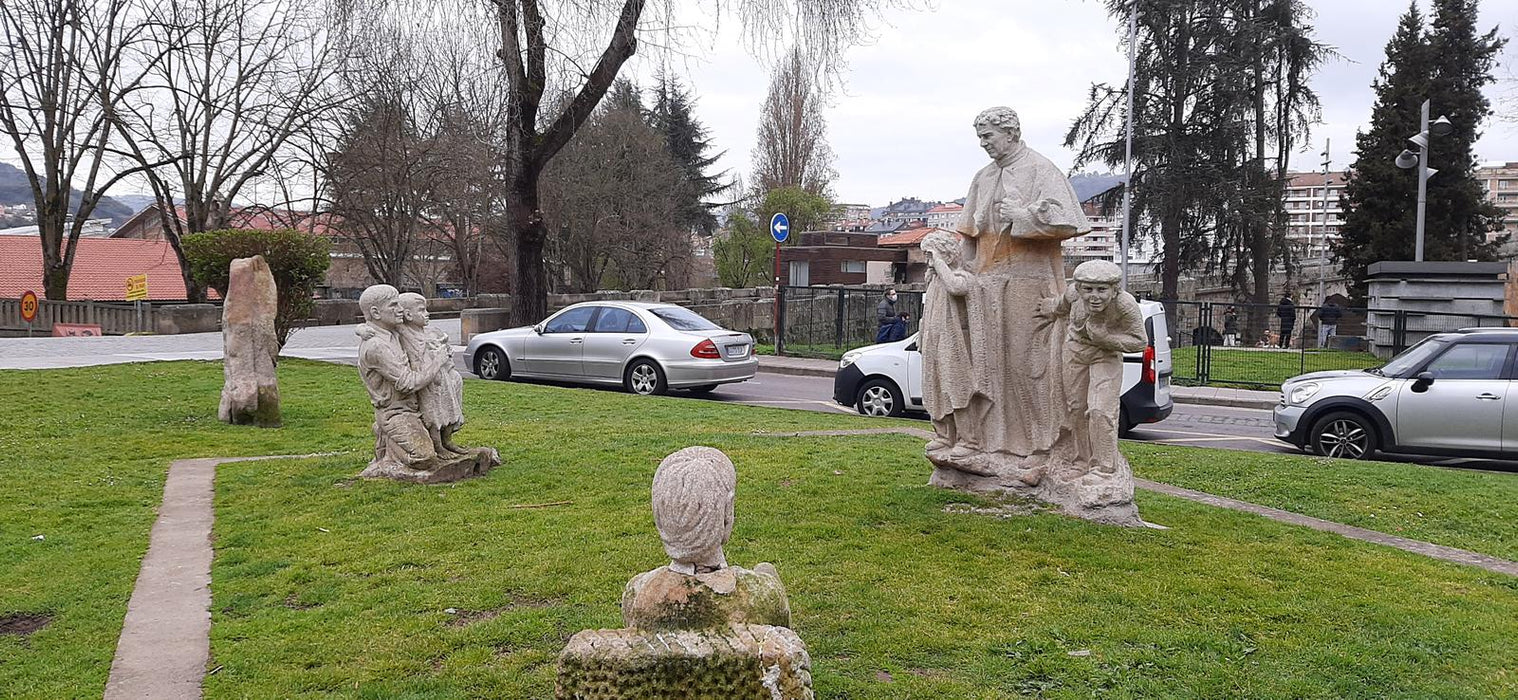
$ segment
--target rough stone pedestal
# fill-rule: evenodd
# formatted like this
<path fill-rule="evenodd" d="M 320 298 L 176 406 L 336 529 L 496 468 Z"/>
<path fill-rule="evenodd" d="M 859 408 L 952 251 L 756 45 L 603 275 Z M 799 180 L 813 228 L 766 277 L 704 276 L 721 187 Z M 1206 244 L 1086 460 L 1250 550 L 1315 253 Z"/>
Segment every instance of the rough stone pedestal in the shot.
<path fill-rule="evenodd" d="M 799 637 L 789 628 L 739 623 L 716 630 L 647 631 L 634 629 L 586 630 L 574 635 L 560 656 L 556 690 L 558 700 L 810 700 L 815 697 L 811 688 L 810 659 Z"/>
<path fill-rule="evenodd" d="M 220 421 L 235 424 L 250 424 L 262 427 L 280 427 L 281 421 L 275 363 L 279 348 L 274 322 L 277 309 L 277 290 L 270 268 L 261 256 L 232 260 L 226 298 L 221 312 L 224 342 L 224 383 L 218 413 Z"/>
<path fill-rule="evenodd" d="M 1033 498 L 1057 507 L 1064 514 L 1102 524 L 1130 527 L 1146 527 L 1133 501 L 1133 478 L 1126 460 L 1120 460 L 1120 471 L 1112 476 L 1094 475 L 1072 478 L 1062 478 L 1058 475 L 1047 476 L 1034 485 L 1027 484 L 1014 469 L 991 475 L 973 474 L 947 465 L 930 452 L 927 458 L 935 464 L 929 483 L 934 486 L 981 493 L 1009 493 Z"/>
<path fill-rule="evenodd" d="M 428 463 L 427 469 L 412 469 L 390 460 L 378 460 L 372 463 L 359 475 L 364 479 L 388 479 L 421 484 L 447 483 L 485 474 L 500 463 L 499 453 L 492 447 L 467 448 L 463 455 L 443 457 Z"/>

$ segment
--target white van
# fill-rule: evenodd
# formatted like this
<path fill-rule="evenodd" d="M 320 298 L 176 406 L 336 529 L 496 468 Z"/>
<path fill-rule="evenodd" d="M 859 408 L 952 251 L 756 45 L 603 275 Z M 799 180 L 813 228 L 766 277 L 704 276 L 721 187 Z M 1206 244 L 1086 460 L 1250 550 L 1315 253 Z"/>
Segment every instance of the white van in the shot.
<path fill-rule="evenodd" d="M 923 412 L 922 366 L 917 334 L 902 340 L 858 348 L 845 353 L 835 374 L 834 400 L 840 404 L 852 406 L 863 415 L 898 416 L 908 411 Z M 1173 407 L 1170 389 L 1172 368 L 1167 325 L 1163 307 L 1159 302 L 1145 301 L 1140 303 L 1149 344 L 1143 352 L 1125 354 L 1119 432 L 1125 437 L 1133 425 L 1158 422 L 1168 417 Z"/>

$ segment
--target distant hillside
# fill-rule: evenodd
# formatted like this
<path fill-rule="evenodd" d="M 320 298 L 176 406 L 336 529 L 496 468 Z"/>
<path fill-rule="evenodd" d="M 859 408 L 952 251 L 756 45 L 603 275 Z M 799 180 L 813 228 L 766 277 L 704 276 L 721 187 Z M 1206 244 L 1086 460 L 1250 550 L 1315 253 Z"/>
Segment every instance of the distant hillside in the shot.
<path fill-rule="evenodd" d="M 7 163 L 0 162 L 0 205 L 33 204 L 34 200 L 25 172 Z M 91 218 L 109 218 L 112 226 L 119 226 L 132 216 L 135 210 L 108 196 L 101 199 L 91 214 Z M 72 194 L 71 205 L 77 207 L 80 195 L 76 189 Z"/>
<path fill-rule="evenodd" d="M 157 201 L 155 196 L 150 194 L 119 194 L 111 197 L 116 201 L 130 209 L 134 214 L 141 211 Z"/>
<path fill-rule="evenodd" d="M 1069 179 L 1079 201 L 1083 202 L 1095 196 L 1120 185 L 1126 180 L 1125 176 L 1118 174 L 1098 174 L 1076 173 L 1071 175 Z"/>

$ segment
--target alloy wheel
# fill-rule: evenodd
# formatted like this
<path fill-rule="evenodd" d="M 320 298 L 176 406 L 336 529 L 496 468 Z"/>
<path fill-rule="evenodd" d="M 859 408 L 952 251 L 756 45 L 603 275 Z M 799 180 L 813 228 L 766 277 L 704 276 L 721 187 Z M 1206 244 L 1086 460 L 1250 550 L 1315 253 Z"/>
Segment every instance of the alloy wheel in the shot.
<path fill-rule="evenodd" d="M 1319 437 L 1319 444 L 1323 454 L 1330 457 L 1359 459 L 1364 456 L 1368 450 L 1369 434 L 1358 422 L 1350 419 L 1338 419 L 1329 423 Z"/>
<path fill-rule="evenodd" d="M 654 393 L 658 381 L 657 370 L 652 366 L 646 363 L 635 366 L 631 371 L 631 384 L 634 392 L 643 395 Z"/>

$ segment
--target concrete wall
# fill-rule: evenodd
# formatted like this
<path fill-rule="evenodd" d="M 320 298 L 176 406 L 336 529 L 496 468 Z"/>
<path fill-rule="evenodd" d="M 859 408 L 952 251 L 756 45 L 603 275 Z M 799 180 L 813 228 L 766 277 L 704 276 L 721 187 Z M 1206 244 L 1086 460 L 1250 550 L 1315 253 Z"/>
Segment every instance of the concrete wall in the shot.
<path fill-rule="evenodd" d="M 1367 332 L 1371 351 L 1379 357 L 1389 357 L 1395 352 L 1397 341 L 1394 331 L 1398 311 L 1405 317 L 1406 328 L 1401 346 L 1410 346 L 1431 334 L 1469 327 L 1503 325 L 1507 264 L 1501 263 L 1414 262 L 1379 262 L 1368 267 L 1368 305 Z"/>

